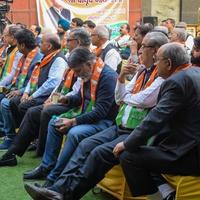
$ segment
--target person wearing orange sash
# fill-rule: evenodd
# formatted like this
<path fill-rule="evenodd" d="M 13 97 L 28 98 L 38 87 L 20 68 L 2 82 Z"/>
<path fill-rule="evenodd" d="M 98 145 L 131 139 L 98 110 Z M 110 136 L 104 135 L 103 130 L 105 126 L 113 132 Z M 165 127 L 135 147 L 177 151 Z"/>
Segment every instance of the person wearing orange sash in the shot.
<path fill-rule="evenodd" d="M 200 111 L 199 98 L 200 84 L 199 86 L 200 70 L 198 67 L 191 67 L 189 60 L 189 56 L 183 47 L 177 43 L 170 43 L 165 45 L 164 45 L 158 50 L 157 59 L 158 74 L 165 79 L 165 80 L 160 89 L 157 105 L 151 110 L 141 124 L 123 141 L 117 144 L 114 149 L 113 152 L 115 156 L 119 156 L 120 162 L 131 192 L 133 196 L 140 196 L 147 195 L 148 199 L 153 200 L 162 200 L 175 199 L 175 192 L 163 193 L 163 188 L 166 184 L 166 181 L 162 181 L 158 184 L 157 180 L 160 175 L 160 180 L 163 180 L 161 174 L 171 174 L 178 175 L 199 176 L 199 142 L 200 138 L 199 134 L 200 126 L 199 109 Z M 156 138 L 154 144 L 149 146 L 145 144 L 153 136 Z M 157 177 L 155 180 L 155 173 Z"/>
<path fill-rule="evenodd" d="M 141 117 L 140 113 L 155 106 L 158 92 L 163 79 L 157 76 L 157 68 L 155 64 L 155 54 L 160 46 L 168 42 L 168 38 L 161 33 L 148 33 L 145 37 L 142 48 L 141 47 L 140 52 L 143 62 L 146 67 L 138 71 L 132 81 L 125 87 L 125 79 L 128 74 L 132 74 L 136 71 L 136 66 L 132 66 L 130 65 L 124 68 L 121 72 L 118 79 L 115 94 L 116 103 L 121 104 L 119 112 L 120 114 L 123 103 L 125 105 L 126 111 L 121 113 L 126 117 L 122 118 L 118 114 L 117 118 L 119 123 L 104 130 L 90 137 L 85 139 L 77 146 L 76 150 L 69 161 L 65 163 L 65 167 L 61 174 L 57 178 L 52 181 L 52 178 L 49 174 L 47 178 L 47 183 L 54 184 L 48 188 L 48 191 L 54 191 L 61 194 L 65 193 L 71 197 L 71 199 L 79 199 L 90 189 L 102 179 L 107 171 L 119 162 L 113 155 L 112 150 L 117 143 L 127 137 L 140 121 L 145 117 L 145 113 Z M 132 118 L 133 123 L 129 123 L 129 122 Z M 42 192 L 47 190 L 41 189 Z M 135 108 L 131 111 L 131 107 Z M 139 118 L 135 117 L 139 116 Z"/>
<path fill-rule="evenodd" d="M 33 70 L 37 63 L 41 61 L 41 59 L 43 56 L 40 52 L 38 47 L 36 47 L 35 42 L 35 38 L 33 34 L 30 30 L 26 29 L 23 29 L 14 35 L 17 41 L 17 45 L 19 50 L 23 55 L 18 64 L 16 72 L 11 84 L 9 87 L 9 91 L 11 91 L 6 94 L 6 97 L 2 99 L 0 106 L 1 110 L 0 115 L 0 126 L 1 130 L 5 135 L 3 143 L 0 144 L 0 150 L 4 149 L 8 149 L 16 135 L 15 132 L 15 127 L 14 122 L 12 116 L 10 105 L 10 101 L 13 101 L 13 97 L 14 98 L 18 100 L 18 104 L 20 103 L 20 99 L 31 76 Z"/>
<path fill-rule="evenodd" d="M 80 47 L 75 49 L 70 53 L 68 61 L 69 67 L 73 70 L 76 75 L 82 79 L 81 88 L 77 94 L 69 96 L 63 99 L 71 109 L 67 112 L 51 120 L 49 124 L 48 131 L 47 140 L 43 157 L 40 167 L 35 169 L 32 171 L 24 174 L 24 178 L 29 179 L 45 177 L 50 172 L 48 178 L 55 179 L 62 171 L 66 164 L 70 159 L 73 153 L 81 140 L 107 128 L 112 125 L 113 121 L 116 116 L 118 108 L 114 100 L 114 91 L 117 78 L 117 73 L 108 66 L 104 64 L 102 60 L 85 48 Z M 59 157 L 57 161 L 62 143 L 63 134 L 67 134 L 67 139 Z"/>
<path fill-rule="evenodd" d="M 44 152 L 46 141 L 48 126 L 48 124 L 51 119 L 53 115 L 59 115 L 63 113 L 68 111 L 69 109 L 65 104 L 58 101 L 57 104 L 55 99 L 64 96 L 74 95 L 79 91 L 80 87 L 80 80 L 77 80 L 77 77 L 75 77 L 73 71 L 67 67 L 66 72 L 63 77 L 62 81 L 54 90 L 51 94 L 49 98 L 41 105 L 35 106 L 28 110 L 24 117 L 19 130 L 20 135 L 20 139 L 17 141 L 23 141 L 23 145 L 20 145 L 21 149 L 21 155 L 23 154 L 28 146 L 28 150 L 33 150 L 37 148 L 37 152 L 36 152 L 38 156 L 42 156 Z M 84 47 L 89 48 L 91 42 L 89 34 L 82 28 L 72 29 L 67 40 L 67 46 L 70 53 L 74 49 L 80 46 Z M 29 145 L 31 141 L 37 138 L 38 136 L 38 147 L 34 142 L 30 145 Z M 68 54 L 66 58 L 70 55 Z"/>
<path fill-rule="evenodd" d="M 17 27 L 18 26 L 12 24 L 7 26 L 6 27 L 4 31 L 4 38 L 7 44 L 8 43 L 10 45 L 7 50 L 7 56 L 5 60 L 5 63 L 2 68 L 0 76 L 0 86 L 5 87 L 11 84 L 12 80 L 14 76 L 20 59 L 21 59 L 22 55 L 18 50 L 17 46 L 17 42 L 14 36 L 17 32 L 21 30 L 21 28 Z"/>
<path fill-rule="evenodd" d="M 121 66 L 121 61 L 122 61 L 119 53 L 116 48 L 109 40 L 109 36 L 110 34 L 108 29 L 106 26 L 100 25 L 102 26 L 96 26 L 93 30 L 91 34 L 92 44 L 97 47 L 93 52 L 104 61 L 104 63 L 111 67 L 113 69 L 118 72 L 120 72 Z"/>

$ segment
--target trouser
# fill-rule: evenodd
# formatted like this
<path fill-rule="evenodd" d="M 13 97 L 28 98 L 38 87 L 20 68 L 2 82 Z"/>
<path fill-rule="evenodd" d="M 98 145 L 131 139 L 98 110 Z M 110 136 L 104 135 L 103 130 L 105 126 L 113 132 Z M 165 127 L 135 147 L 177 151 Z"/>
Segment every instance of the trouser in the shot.
<path fill-rule="evenodd" d="M 4 128 L 3 117 L 2 112 L 0 112 L 0 131 L 4 136 L 5 132 L 4 134 Z M 4 93 L 0 93 L 0 103 L 5 96 L 5 94 Z"/>
<path fill-rule="evenodd" d="M 75 200 L 79 199 L 98 183 L 113 166 L 119 164 L 119 159 L 114 156 L 113 151 L 114 147 L 120 142 L 124 141 L 126 137 L 127 138 L 131 131 L 122 131 L 115 126 L 111 126 L 113 127 L 108 128 L 101 132 L 97 133 L 97 134 L 83 140 L 78 146 L 61 174 L 57 179 L 52 187 L 48 188 L 63 194 L 66 196 L 66 200 L 71 199 Z"/>
<path fill-rule="evenodd" d="M 24 116 L 29 108 L 43 104 L 48 97 L 44 97 L 34 98 L 34 99 L 23 102 L 20 102 L 21 97 L 19 96 L 15 97 L 14 97 L 10 99 L 10 106 L 12 113 L 13 118 L 15 123 L 17 127 L 19 127 L 24 117 Z"/>
<path fill-rule="evenodd" d="M 21 95 L 19 96 L 14 97 L 10 99 L 6 98 L 3 98 L 1 102 L 1 112 L 2 116 L 3 130 L 5 134 L 7 137 L 12 139 L 13 138 L 16 136 L 15 129 L 18 126 L 15 124 L 15 120 L 13 119 L 13 115 L 11 110 L 10 101 L 12 101 L 13 98 L 15 99 L 15 104 L 18 105 L 20 104 Z"/>
<path fill-rule="evenodd" d="M 19 133 L 15 139 L 13 144 L 10 149 L 14 153 L 19 156 L 23 156 L 31 141 L 32 141 L 39 136 L 38 135 L 39 131 L 46 131 L 46 132 L 43 132 L 42 137 L 42 142 L 45 147 L 47 131 L 48 123 L 53 115 L 58 115 L 63 113 L 67 111 L 68 109 L 66 105 L 58 104 L 54 104 L 56 105 L 51 105 L 43 109 L 43 105 L 41 105 L 29 108 L 23 119 L 19 129 Z M 39 155 L 42 155 L 41 149 Z M 41 130 L 40 126 L 41 124 L 42 128 Z"/>
<path fill-rule="evenodd" d="M 101 120 L 95 123 L 91 124 L 83 124 L 74 126 L 69 129 L 67 133 L 67 138 L 64 147 L 61 152 L 59 158 L 58 157 L 61 147 L 63 139 L 63 134 L 57 131 L 54 125 L 54 120 L 52 119 L 49 124 L 47 140 L 46 147 L 42 162 L 42 166 L 49 170 L 52 170 L 48 176 L 49 180 L 53 181 L 58 177 L 65 167 L 71 158 L 72 155 L 76 149 L 76 148 L 82 140 L 103 130 L 111 126 L 112 125 L 112 121 L 108 120 Z"/>
<path fill-rule="evenodd" d="M 179 159 L 173 159 L 173 154 L 168 151 L 164 151 L 158 147 L 150 147 L 144 146 L 134 153 L 124 152 L 120 155 L 120 162 L 128 184 L 131 192 L 133 196 L 139 196 L 151 194 L 157 192 L 157 185 L 156 181 L 152 175 L 152 173 L 161 174 L 184 175 L 200 175 L 200 167 L 198 162 L 197 149 L 195 148 Z"/>

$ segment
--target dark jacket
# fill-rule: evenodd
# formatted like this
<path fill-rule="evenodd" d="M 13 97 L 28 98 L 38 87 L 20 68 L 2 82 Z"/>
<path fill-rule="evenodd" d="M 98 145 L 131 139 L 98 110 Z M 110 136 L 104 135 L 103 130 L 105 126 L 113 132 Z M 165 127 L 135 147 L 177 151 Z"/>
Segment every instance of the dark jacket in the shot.
<path fill-rule="evenodd" d="M 152 109 L 139 127 L 136 128 L 124 142 L 126 150 L 130 152 L 138 151 L 140 145 L 145 145 L 147 141 L 151 136 L 155 135 L 159 135 L 163 131 L 163 127 L 167 127 L 170 129 L 166 129 L 166 135 L 157 145 L 161 151 L 165 151 L 170 152 L 170 160 L 177 160 L 181 158 L 191 150 L 194 149 L 199 149 L 200 145 L 200 77 L 200 68 L 192 67 L 192 68 L 179 72 L 175 74 L 170 77 L 162 84 L 158 98 L 158 103 L 155 108 Z M 197 158 L 199 161 L 200 158 L 197 151 Z"/>
<path fill-rule="evenodd" d="M 95 109 L 90 112 L 86 113 L 85 111 L 90 100 L 90 81 L 84 83 L 84 106 L 83 112 L 80 116 L 76 117 L 77 124 L 89 124 L 98 122 L 100 120 L 106 119 L 110 120 L 114 120 L 116 116 L 118 111 L 118 107 L 115 103 L 114 92 L 116 84 L 117 78 L 117 73 L 112 69 L 108 66 L 106 65 L 103 70 L 100 76 L 99 82 L 97 87 L 96 102 Z M 71 96 L 69 96 L 69 106 L 73 107 L 80 106 L 82 101 L 81 100 L 81 92 L 79 91 L 80 92 L 75 95 Z"/>

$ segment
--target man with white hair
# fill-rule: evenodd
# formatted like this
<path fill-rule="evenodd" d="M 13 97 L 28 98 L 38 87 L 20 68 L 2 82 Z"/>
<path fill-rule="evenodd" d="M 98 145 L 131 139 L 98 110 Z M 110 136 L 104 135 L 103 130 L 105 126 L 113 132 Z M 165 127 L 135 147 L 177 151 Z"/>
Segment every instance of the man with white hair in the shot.
<path fill-rule="evenodd" d="M 185 44 L 188 49 L 190 49 L 190 53 L 193 47 L 194 43 L 193 39 L 194 41 L 194 38 L 191 34 L 187 32 L 187 23 L 183 22 L 179 22 L 175 27 L 177 28 L 181 28 L 185 30 L 187 33 Z"/>
<path fill-rule="evenodd" d="M 187 47 L 185 41 L 186 43 L 187 33 L 183 28 L 174 28 L 170 35 L 170 40 L 171 42 L 175 42 L 179 43 L 184 47 L 188 54 L 189 56 L 191 53 L 191 49 L 190 49 Z"/>
<path fill-rule="evenodd" d="M 191 67 L 189 63 L 189 57 L 183 48 L 178 43 L 170 43 L 164 45 L 158 50 L 157 59 L 158 75 L 167 80 L 161 86 L 157 105 L 148 114 L 144 120 L 123 142 L 118 144 L 114 150 L 114 154 L 120 157 L 120 162 L 130 189 L 134 196 L 139 196 L 148 195 L 149 200 L 163 200 L 151 173 L 191 176 L 199 176 L 199 162 L 200 120 L 199 116 L 200 104 L 200 97 L 199 99 L 200 87 L 199 81 L 200 75 L 200 69 L 197 67 Z M 162 131 L 162 138 L 151 146 L 145 146 L 147 140 L 154 135 L 156 136 L 160 136 Z"/>
<path fill-rule="evenodd" d="M 91 34 L 92 40 L 92 44 L 96 46 L 97 48 L 94 50 L 97 57 L 101 57 L 101 58 L 104 62 L 106 64 L 116 71 L 119 72 L 120 72 L 121 65 L 121 61 L 122 61 L 119 53 L 114 45 L 109 42 L 109 32 L 108 28 L 102 25 L 95 27 Z"/>

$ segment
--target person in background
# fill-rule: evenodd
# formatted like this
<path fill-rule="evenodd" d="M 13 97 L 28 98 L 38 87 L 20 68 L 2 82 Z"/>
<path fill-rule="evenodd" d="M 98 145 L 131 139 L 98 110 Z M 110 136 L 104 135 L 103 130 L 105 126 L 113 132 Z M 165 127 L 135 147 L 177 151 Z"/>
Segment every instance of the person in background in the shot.
<path fill-rule="evenodd" d="M 41 42 L 41 36 L 40 35 L 42 30 L 41 27 L 35 24 L 33 25 L 31 25 L 30 30 L 32 31 L 35 36 L 35 41 L 37 46 L 40 46 Z"/>
<path fill-rule="evenodd" d="M 68 33 L 67 31 L 69 30 L 70 26 L 70 25 L 69 21 L 68 21 L 64 19 L 60 19 L 58 22 L 57 33 L 61 41 L 61 49 L 64 54 L 68 53 L 67 52 L 66 42 L 66 38 Z"/>
<path fill-rule="evenodd" d="M 129 24 L 126 23 L 126 24 L 121 25 L 119 32 L 120 32 L 120 36 L 119 36 L 111 41 L 111 43 L 117 47 L 118 48 L 120 52 L 121 58 L 127 60 L 129 58 L 130 54 L 130 49 L 129 45 L 130 39 L 130 28 Z"/>
<path fill-rule="evenodd" d="M 96 26 L 96 25 L 93 21 L 89 20 L 87 20 L 83 22 L 83 26 L 88 32 L 89 33 L 91 34 L 93 30 Z"/>
<path fill-rule="evenodd" d="M 166 28 L 166 21 L 168 20 L 165 19 L 161 21 L 160 26 L 165 26 Z"/>
<path fill-rule="evenodd" d="M 191 54 L 192 47 L 193 49 L 194 41 L 193 42 L 194 38 L 191 34 L 187 32 L 187 23 L 183 22 L 179 22 L 175 27 L 177 28 L 181 28 L 185 30 L 187 34 L 185 44 L 186 48 L 187 46 L 188 52 L 190 52 Z"/>
<path fill-rule="evenodd" d="M 165 25 L 168 29 L 169 35 L 170 38 L 171 31 L 172 32 L 175 26 L 175 20 L 171 18 L 167 18 L 166 21 Z"/>
<path fill-rule="evenodd" d="M 168 37 L 168 28 L 164 26 L 155 26 L 153 30 L 151 31 L 156 32 L 160 32 L 164 34 Z"/>
<path fill-rule="evenodd" d="M 170 42 L 176 42 L 180 44 L 184 47 L 188 54 L 189 55 L 191 54 L 191 50 L 187 48 L 185 44 L 187 35 L 186 31 L 182 28 L 174 28 L 170 35 Z"/>
<path fill-rule="evenodd" d="M 101 58 L 104 62 L 106 64 L 116 71 L 119 72 L 120 72 L 121 66 L 121 57 L 115 46 L 109 41 L 109 32 L 107 28 L 105 26 L 101 25 L 100 26 L 96 26 L 91 35 L 92 43 L 96 48 L 94 51 L 97 57 L 101 57 Z"/>
<path fill-rule="evenodd" d="M 142 44 L 143 39 L 148 32 L 151 32 L 152 28 L 148 26 L 144 25 L 139 25 L 135 27 L 134 31 L 134 35 L 132 39 L 132 42 L 130 44 L 131 53 L 129 59 L 129 63 L 139 63 L 139 56 L 138 52 L 141 47 L 141 42 Z"/>
<path fill-rule="evenodd" d="M 70 25 L 70 29 L 79 28 L 83 26 L 83 20 L 79 18 L 73 18 L 71 21 Z"/>
<path fill-rule="evenodd" d="M 191 54 L 191 62 L 193 66 L 197 66 L 200 67 L 200 36 L 195 38 L 194 39 L 194 43 L 193 48 Z"/>
<path fill-rule="evenodd" d="M 63 39 L 65 32 L 69 30 L 70 26 L 70 25 L 69 21 L 62 19 L 61 18 L 58 22 L 57 33 L 61 41 Z"/>

